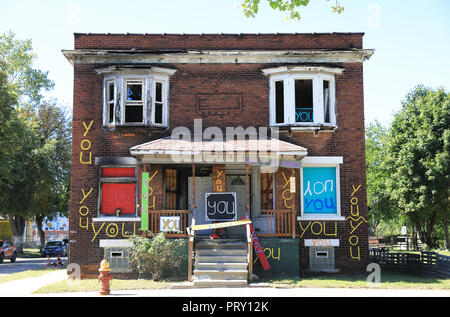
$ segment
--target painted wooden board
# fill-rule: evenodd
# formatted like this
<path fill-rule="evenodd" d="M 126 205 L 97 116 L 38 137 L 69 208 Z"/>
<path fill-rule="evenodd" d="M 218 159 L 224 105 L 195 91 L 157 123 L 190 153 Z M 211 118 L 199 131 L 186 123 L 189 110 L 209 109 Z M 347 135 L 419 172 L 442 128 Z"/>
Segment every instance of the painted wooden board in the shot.
<path fill-rule="evenodd" d="M 244 225 L 253 223 L 249 219 L 245 219 L 245 220 L 232 221 L 226 222 L 217 223 L 200 225 L 195 225 L 190 228 L 194 231 L 205 230 L 206 230 L 222 228 L 229 227 Z"/>
<path fill-rule="evenodd" d="M 148 220 L 148 202 L 149 182 L 149 173 L 147 172 L 143 172 L 142 175 L 142 187 L 141 206 L 142 204 L 141 211 L 141 229 L 144 230 L 148 230 L 149 221 Z"/>
<path fill-rule="evenodd" d="M 264 270 L 265 271 L 269 270 L 271 267 L 269 263 L 259 240 L 259 239 L 256 234 L 252 225 L 250 223 L 250 232 L 252 239 L 253 246 L 262 266 Z M 242 219 L 248 219 L 247 215 L 242 217 Z"/>

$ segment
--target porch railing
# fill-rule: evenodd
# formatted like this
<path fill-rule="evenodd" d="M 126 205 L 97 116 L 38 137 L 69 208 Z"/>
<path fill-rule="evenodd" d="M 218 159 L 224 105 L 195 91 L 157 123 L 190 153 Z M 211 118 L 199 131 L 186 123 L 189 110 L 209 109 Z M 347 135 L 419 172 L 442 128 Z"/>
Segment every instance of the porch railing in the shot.
<path fill-rule="evenodd" d="M 166 237 L 181 238 L 188 238 L 188 233 L 186 229 L 190 224 L 190 216 L 193 212 L 190 210 L 149 210 L 149 230 L 154 234 L 161 232 L 160 224 L 161 216 L 175 217 L 179 217 L 179 231 L 167 231 L 165 235 Z M 170 224 L 173 226 L 173 223 Z"/>
<path fill-rule="evenodd" d="M 258 236 L 265 237 L 295 237 L 295 214 L 293 210 L 285 209 L 280 210 L 261 210 L 261 215 L 266 216 L 266 224 L 267 228 L 265 233 L 258 233 Z"/>

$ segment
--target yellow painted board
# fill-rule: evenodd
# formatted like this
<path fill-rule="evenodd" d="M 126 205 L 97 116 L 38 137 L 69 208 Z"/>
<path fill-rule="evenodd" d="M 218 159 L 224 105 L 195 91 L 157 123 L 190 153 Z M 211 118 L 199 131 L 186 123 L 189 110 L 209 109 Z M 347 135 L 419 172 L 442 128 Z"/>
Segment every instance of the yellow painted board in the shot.
<path fill-rule="evenodd" d="M 245 220 L 232 221 L 228 222 L 224 222 L 208 224 L 200 225 L 195 225 L 190 228 L 194 231 L 203 230 L 215 229 L 243 225 L 249 224 L 253 223 L 249 219 L 245 219 Z"/>

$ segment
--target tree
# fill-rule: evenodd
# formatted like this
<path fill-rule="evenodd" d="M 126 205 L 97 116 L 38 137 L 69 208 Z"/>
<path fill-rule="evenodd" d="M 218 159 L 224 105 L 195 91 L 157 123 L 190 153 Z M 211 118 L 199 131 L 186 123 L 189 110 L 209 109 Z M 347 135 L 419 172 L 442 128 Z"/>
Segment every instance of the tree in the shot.
<path fill-rule="evenodd" d="M 368 209 L 370 228 L 373 234 L 378 235 L 377 227 L 382 223 L 386 224 L 391 222 L 397 218 L 400 213 L 395 202 L 391 200 L 390 194 L 386 185 L 389 175 L 385 164 L 386 150 L 384 144 L 386 143 L 387 131 L 378 121 L 376 121 L 367 125 L 365 129 L 366 137 L 365 143 L 366 153 L 366 168 Z"/>
<path fill-rule="evenodd" d="M 47 78 L 47 72 L 43 72 L 33 67 L 36 56 L 32 51 L 31 40 L 15 40 L 13 32 L 8 32 L 0 36 L 0 64 L 2 76 L 2 103 L 2 111 L 5 115 L 6 120 L 2 124 L 1 145 L 5 150 L 0 157 L 0 189 L 2 194 L 0 198 L 0 213 L 7 216 L 11 224 L 15 243 L 19 252 L 22 252 L 22 239 L 26 219 L 32 217 L 33 198 L 36 188 L 36 184 L 33 173 L 36 169 L 36 163 L 40 154 L 36 149 L 39 144 L 38 139 L 32 128 L 28 123 L 26 116 L 18 110 L 28 107 L 36 107 L 44 97 L 40 94 L 44 90 L 50 90 L 54 85 L 52 81 Z"/>
<path fill-rule="evenodd" d="M 271 8 L 279 11 L 288 13 L 287 19 L 301 20 L 301 16 L 297 8 L 302 7 L 306 7 L 309 3 L 310 0 L 267 0 Z M 260 0 L 243 0 L 242 5 L 244 13 L 247 17 L 255 17 L 259 10 Z M 335 0 L 335 5 L 331 6 L 333 12 L 341 13 L 345 9 L 338 0 Z"/>
<path fill-rule="evenodd" d="M 439 240 L 443 240 L 439 232 L 444 233 L 447 248 L 449 248 L 448 223 L 448 193 L 450 182 L 450 94 L 441 88 L 435 90 L 419 85 L 410 92 L 402 103 L 402 108 L 395 116 L 388 133 L 386 160 L 389 176 L 387 185 L 392 197 L 418 231 L 421 240 L 431 248 L 439 248 Z"/>
<path fill-rule="evenodd" d="M 6 74 L 0 71 L 0 105 L 2 113 L 8 112 L 10 113 L 1 124 L 0 133 L 0 214 L 7 215 L 11 225 L 15 243 L 19 252 L 22 252 L 22 238 L 24 231 L 25 221 L 30 215 L 30 204 L 34 187 L 32 169 L 34 142 L 33 132 L 28 128 L 24 121 L 19 118 L 15 109 L 11 109 L 11 105 L 15 103 L 16 99 L 12 97 L 12 94 L 6 81 Z"/>
<path fill-rule="evenodd" d="M 33 67 L 34 62 L 37 56 L 32 51 L 32 43 L 30 39 L 24 40 L 16 40 L 13 32 L 10 31 L 0 35 L 0 59 L 3 63 L 3 69 L 6 73 L 10 87 L 17 94 L 19 106 L 28 104 L 37 105 L 42 99 L 42 90 L 49 90 L 53 88 L 54 84 L 48 77 L 48 72 L 44 72 Z"/>
<path fill-rule="evenodd" d="M 43 102 L 35 108 L 31 107 L 27 107 L 21 110 L 21 114 L 27 121 L 27 123 L 33 131 L 37 139 L 35 147 L 34 166 L 33 176 L 35 185 L 35 189 L 32 202 L 33 213 L 38 229 L 40 237 L 41 245 L 45 245 L 45 237 L 42 227 L 43 219 L 52 217 L 58 215 L 67 215 L 70 192 L 71 148 L 71 121 L 67 114 L 57 104 L 57 100 Z"/>

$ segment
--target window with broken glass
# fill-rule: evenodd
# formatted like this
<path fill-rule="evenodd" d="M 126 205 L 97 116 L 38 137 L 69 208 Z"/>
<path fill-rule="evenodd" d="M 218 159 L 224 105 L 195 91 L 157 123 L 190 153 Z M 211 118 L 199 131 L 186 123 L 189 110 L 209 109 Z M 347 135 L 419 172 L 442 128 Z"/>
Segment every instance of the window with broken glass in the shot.
<path fill-rule="evenodd" d="M 103 124 L 106 126 L 161 126 L 166 127 L 168 124 L 168 78 L 153 75 L 139 76 L 126 74 L 124 75 L 117 75 L 105 76 L 104 81 L 104 115 Z"/>

